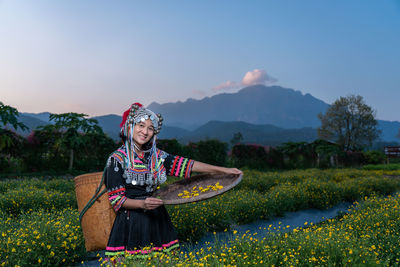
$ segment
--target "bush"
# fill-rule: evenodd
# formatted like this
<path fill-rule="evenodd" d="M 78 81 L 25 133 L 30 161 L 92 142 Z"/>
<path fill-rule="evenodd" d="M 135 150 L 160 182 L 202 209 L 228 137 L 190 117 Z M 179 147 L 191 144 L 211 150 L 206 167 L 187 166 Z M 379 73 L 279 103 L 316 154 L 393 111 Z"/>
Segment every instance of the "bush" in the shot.
<path fill-rule="evenodd" d="M 382 152 L 380 151 L 373 150 L 362 153 L 364 154 L 365 163 L 368 164 L 379 164 L 384 163 L 386 159 L 386 155 Z"/>
<path fill-rule="evenodd" d="M 184 148 L 184 154 L 192 159 L 207 163 L 209 164 L 221 166 L 225 166 L 227 162 L 227 150 L 228 146 L 227 143 L 222 142 L 217 140 L 207 140 L 205 141 L 201 141 L 197 143 L 191 143 Z"/>
<path fill-rule="evenodd" d="M 168 153 L 173 155 L 186 156 L 184 155 L 183 154 L 183 148 L 181 144 L 175 139 L 159 139 L 161 140 L 157 140 L 157 148 L 158 148 Z"/>
<path fill-rule="evenodd" d="M 266 147 L 258 145 L 251 145 L 239 144 L 232 147 L 231 157 L 234 166 L 239 168 L 244 167 L 261 170 L 283 168 L 283 155 L 277 150 L 270 147 Z"/>

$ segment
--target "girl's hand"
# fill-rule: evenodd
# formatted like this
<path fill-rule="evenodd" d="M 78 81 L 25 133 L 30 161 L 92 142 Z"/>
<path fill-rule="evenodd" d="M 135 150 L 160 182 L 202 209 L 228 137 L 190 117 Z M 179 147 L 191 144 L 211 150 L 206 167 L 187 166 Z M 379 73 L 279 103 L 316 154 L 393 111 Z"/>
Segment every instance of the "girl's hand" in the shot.
<path fill-rule="evenodd" d="M 240 170 L 236 168 L 227 168 L 226 167 L 227 171 L 226 173 L 231 174 L 235 174 L 240 175 L 244 173 Z"/>
<path fill-rule="evenodd" d="M 150 210 L 155 209 L 162 205 L 163 205 L 163 201 L 160 199 L 152 197 L 149 197 L 144 200 L 143 201 L 143 209 L 146 210 Z"/>
<path fill-rule="evenodd" d="M 236 168 L 229 168 L 221 167 L 220 171 L 224 173 L 229 174 L 242 175 L 243 173 L 242 171 Z"/>

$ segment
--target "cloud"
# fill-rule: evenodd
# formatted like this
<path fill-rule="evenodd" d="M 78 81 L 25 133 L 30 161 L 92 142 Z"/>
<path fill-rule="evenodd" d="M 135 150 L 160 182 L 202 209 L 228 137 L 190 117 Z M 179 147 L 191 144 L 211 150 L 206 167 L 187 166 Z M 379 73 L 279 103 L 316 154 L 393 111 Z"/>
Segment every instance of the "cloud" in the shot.
<path fill-rule="evenodd" d="M 195 89 L 193 90 L 192 91 L 193 95 L 200 97 L 204 97 L 207 96 L 207 93 L 204 91 L 196 89 Z"/>
<path fill-rule="evenodd" d="M 277 81 L 278 80 L 268 75 L 265 70 L 255 69 L 252 71 L 248 71 L 244 76 L 241 82 L 237 82 L 229 80 L 214 87 L 212 90 L 213 93 L 218 93 L 222 91 L 226 91 L 248 86 L 259 84 L 261 84 L 266 85 L 271 84 Z"/>
<path fill-rule="evenodd" d="M 258 84 L 268 84 L 273 83 L 277 81 L 278 80 L 268 75 L 265 70 L 256 69 L 252 71 L 248 71 L 245 75 L 242 80 L 242 85 L 244 86 L 248 86 Z"/>
<path fill-rule="evenodd" d="M 213 88 L 212 91 L 215 92 L 223 91 L 236 88 L 240 86 L 241 85 L 236 82 L 232 81 L 229 81 L 229 80 Z"/>

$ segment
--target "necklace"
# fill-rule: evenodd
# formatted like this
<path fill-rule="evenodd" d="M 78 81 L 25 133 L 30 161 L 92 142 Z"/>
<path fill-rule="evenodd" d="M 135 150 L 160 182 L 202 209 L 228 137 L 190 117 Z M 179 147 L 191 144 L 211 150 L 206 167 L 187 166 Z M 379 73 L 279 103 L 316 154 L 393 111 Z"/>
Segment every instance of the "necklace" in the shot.
<path fill-rule="evenodd" d="M 137 151 L 145 153 L 148 152 L 150 152 L 152 148 L 151 148 L 147 150 L 143 150 L 136 145 L 136 143 L 134 143 L 134 147 Z"/>

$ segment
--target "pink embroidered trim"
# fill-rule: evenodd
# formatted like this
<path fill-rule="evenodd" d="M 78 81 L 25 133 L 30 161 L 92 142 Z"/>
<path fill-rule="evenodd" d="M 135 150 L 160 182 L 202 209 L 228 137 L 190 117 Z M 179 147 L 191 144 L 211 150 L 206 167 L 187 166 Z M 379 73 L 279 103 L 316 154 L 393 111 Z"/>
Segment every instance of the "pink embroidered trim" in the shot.
<path fill-rule="evenodd" d="M 114 251 L 118 250 L 122 250 L 125 249 L 125 246 L 120 246 L 122 247 L 106 247 L 106 250 Z"/>
<path fill-rule="evenodd" d="M 176 176 L 178 177 L 180 168 L 183 160 L 185 158 L 181 157 L 179 161 L 178 167 L 177 167 L 175 175 Z"/>
<path fill-rule="evenodd" d="M 161 250 L 175 244 L 179 242 L 179 240 L 174 240 L 166 244 L 163 244 L 162 247 L 154 247 L 149 250 L 135 250 L 131 251 L 127 250 L 126 252 L 130 253 L 131 254 L 138 254 L 136 253 L 146 254 L 150 253 L 155 250 Z M 106 247 L 106 250 L 111 251 L 115 251 L 124 250 L 125 248 L 125 246 L 120 246 L 122 247 Z"/>
<path fill-rule="evenodd" d="M 116 195 L 109 197 L 109 200 L 112 200 L 118 197 L 120 195 Z"/>

